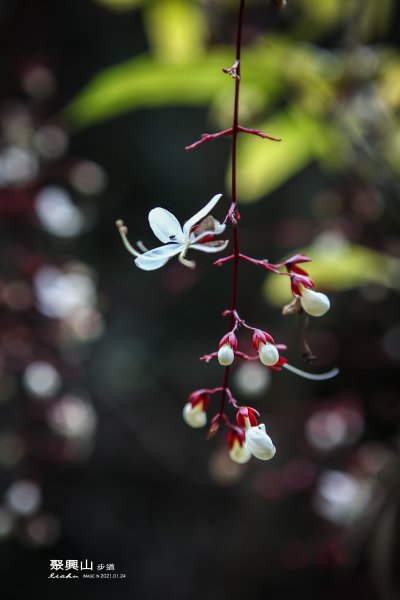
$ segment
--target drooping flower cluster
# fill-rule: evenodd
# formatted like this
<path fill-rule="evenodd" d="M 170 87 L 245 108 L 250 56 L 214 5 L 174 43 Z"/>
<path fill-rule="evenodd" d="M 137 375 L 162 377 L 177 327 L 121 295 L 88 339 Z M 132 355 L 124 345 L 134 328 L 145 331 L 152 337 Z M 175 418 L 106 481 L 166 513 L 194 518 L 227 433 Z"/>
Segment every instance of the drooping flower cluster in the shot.
<path fill-rule="evenodd" d="M 265 461 L 271 459 L 275 455 L 276 449 L 266 431 L 265 425 L 258 422 L 259 413 L 253 408 L 240 406 L 233 397 L 229 389 L 226 390 L 229 402 L 236 411 L 236 423 L 232 423 L 225 414 L 218 414 L 213 418 L 210 429 L 212 437 L 218 430 L 222 421 L 228 427 L 227 442 L 231 459 L 240 464 L 248 462 L 252 456 Z M 206 408 L 212 395 L 224 391 L 223 387 L 206 390 L 200 390 L 193 392 L 183 410 L 183 417 L 188 425 L 195 428 L 204 426 L 207 421 Z"/>
<path fill-rule="evenodd" d="M 274 457 L 276 450 L 264 424 L 258 422 L 259 414 L 254 408 L 241 406 L 234 398 L 228 387 L 220 387 L 212 389 L 199 390 L 191 394 L 183 411 L 183 418 L 189 426 L 196 428 L 206 426 L 207 422 L 206 410 L 213 394 L 221 393 L 227 397 L 228 403 L 236 412 L 236 422 L 232 423 L 225 411 L 219 410 L 212 419 L 208 437 L 212 437 L 223 422 L 228 428 L 227 442 L 231 459 L 241 464 L 247 462 L 253 456 L 261 460 L 269 460 Z M 285 368 L 305 378 L 316 380 L 327 380 L 337 375 L 337 368 L 322 374 L 307 373 L 289 364 L 281 352 L 286 349 L 286 345 L 276 343 L 269 333 L 249 325 L 240 317 L 236 310 L 225 310 L 223 316 L 230 316 L 234 323 L 232 329 L 223 336 L 218 345 L 218 349 L 200 358 L 207 363 L 216 357 L 222 366 L 229 368 L 236 358 L 247 361 L 258 361 L 275 371 L 280 371 Z M 297 275 L 297 262 L 307 262 L 311 260 L 302 255 L 297 255 L 282 263 L 273 265 L 264 260 L 260 261 L 242 255 L 241 258 L 245 261 L 258 264 L 277 274 L 290 276 L 296 310 L 287 311 L 284 307 L 285 314 L 304 311 L 319 316 L 329 308 L 329 301 L 326 295 L 312 291 L 314 284 L 305 271 L 301 269 L 301 282 L 294 280 Z M 252 332 L 252 342 L 255 352 L 252 356 L 240 350 L 237 334 L 240 327 Z M 309 311 L 309 304 L 302 302 L 305 292 L 315 294 L 316 300 Z M 231 258 L 226 257 L 214 263 L 220 265 Z M 287 271 L 280 271 L 280 267 L 286 267 Z"/>

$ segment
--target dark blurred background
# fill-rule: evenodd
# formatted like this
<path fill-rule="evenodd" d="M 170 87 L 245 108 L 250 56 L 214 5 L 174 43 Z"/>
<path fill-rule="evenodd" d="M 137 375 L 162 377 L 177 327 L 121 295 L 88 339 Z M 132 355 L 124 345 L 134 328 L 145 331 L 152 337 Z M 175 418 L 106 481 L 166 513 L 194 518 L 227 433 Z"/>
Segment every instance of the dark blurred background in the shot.
<path fill-rule="evenodd" d="M 241 248 L 248 254 L 276 262 L 300 250 L 314 258 L 309 272 L 333 302 L 327 317 L 311 321 L 307 338 L 318 360 L 311 367 L 304 362 L 300 341 L 301 321 L 280 315 L 289 291 L 280 278 L 265 278 L 265 272 L 246 265 L 240 269 L 239 308 L 241 316 L 287 345 L 290 363 L 317 373 L 338 365 L 341 374 L 331 382 L 307 382 L 288 372 L 274 373 L 255 363 L 237 365 L 231 386 L 239 402 L 259 408 L 279 451 L 272 462 L 231 463 L 223 434 L 206 443 L 204 430 L 190 430 L 181 419 L 182 408 L 193 389 L 221 385 L 222 371 L 218 364 L 204 365 L 197 357 L 214 350 L 227 325 L 220 314 L 230 303 L 231 267 L 213 268 L 209 256 L 196 254 L 197 269 L 191 272 L 176 261 L 153 273 L 139 271 L 122 245 L 113 222 L 123 217 L 133 241 L 140 239 L 149 247 L 158 245 L 146 222 L 149 209 L 157 205 L 170 209 L 182 223 L 219 191 L 225 194 L 214 215 L 222 219 L 229 205 L 229 141 L 218 140 L 186 154 L 183 147 L 206 133 L 231 125 L 233 82 L 219 70 L 233 64 L 237 1 L 225 0 L 1 0 L 0 5 L 0 175 L 1 251 L 0 298 L 0 529 L 1 599 L 44 597 L 237 600 L 243 598 L 394 600 L 400 598 L 399 569 L 400 512 L 398 367 L 400 360 L 400 239 L 400 84 L 399 7 L 395 0 L 289 0 L 284 12 L 267 0 L 249 1 L 245 18 L 241 122 L 285 139 L 279 145 L 248 136 L 239 143 L 238 188 L 241 205 Z M 50 560 L 91 561 L 127 578 L 90 581 L 50 581 Z"/>

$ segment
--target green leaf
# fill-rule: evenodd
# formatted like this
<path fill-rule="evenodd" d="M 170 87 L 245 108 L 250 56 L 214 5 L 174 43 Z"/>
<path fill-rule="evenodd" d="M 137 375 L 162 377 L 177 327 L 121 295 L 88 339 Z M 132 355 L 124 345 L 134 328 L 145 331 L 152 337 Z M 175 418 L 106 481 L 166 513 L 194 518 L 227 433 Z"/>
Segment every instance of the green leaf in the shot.
<path fill-rule="evenodd" d="M 388 255 L 357 244 L 350 243 L 343 241 L 338 244 L 330 244 L 323 235 L 320 239 L 320 243 L 293 252 L 303 253 L 313 259 L 313 263 L 308 263 L 304 266 L 316 284 L 316 290 L 325 290 L 342 291 L 370 283 L 380 284 L 393 289 L 400 289 L 400 259 L 392 257 Z M 269 274 L 266 279 L 263 290 L 265 299 L 270 303 L 280 307 L 291 299 L 289 278 Z"/>

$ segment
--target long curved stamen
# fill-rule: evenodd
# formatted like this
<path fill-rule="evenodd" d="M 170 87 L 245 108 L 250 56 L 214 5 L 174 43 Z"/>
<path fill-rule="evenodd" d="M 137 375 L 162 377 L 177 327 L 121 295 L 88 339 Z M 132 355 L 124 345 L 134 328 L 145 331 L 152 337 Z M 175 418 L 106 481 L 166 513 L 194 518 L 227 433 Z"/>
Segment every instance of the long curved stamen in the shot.
<path fill-rule="evenodd" d="M 194 261 L 187 260 L 185 257 L 191 243 L 190 239 L 189 239 L 187 240 L 186 240 L 183 248 L 181 252 L 178 257 L 178 259 L 181 263 L 182 264 L 187 267 L 193 269 L 195 268 L 196 264 Z"/>
<path fill-rule="evenodd" d="M 144 253 L 149 251 L 149 249 L 143 244 L 141 240 L 138 240 L 136 243 L 140 250 Z"/>
<path fill-rule="evenodd" d="M 331 379 L 335 377 L 339 373 L 339 369 L 335 368 L 328 372 L 320 374 L 314 374 L 303 371 L 287 363 L 282 365 L 282 367 L 287 369 L 292 372 L 306 379 L 317 381 L 321 381 Z"/>
<path fill-rule="evenodd" d="M 125 223 L 121 220 L 117 220 L 116 225 L 118 229 L 121 236 L 121 238 L 125 246 L 129 253 L 130 253 L 134 256 L 137 257 L 141 256 L 141 253 L 135 250 L 131 244 L 129 242 L 127 238 L 128 228 L 123 224 Z"/>

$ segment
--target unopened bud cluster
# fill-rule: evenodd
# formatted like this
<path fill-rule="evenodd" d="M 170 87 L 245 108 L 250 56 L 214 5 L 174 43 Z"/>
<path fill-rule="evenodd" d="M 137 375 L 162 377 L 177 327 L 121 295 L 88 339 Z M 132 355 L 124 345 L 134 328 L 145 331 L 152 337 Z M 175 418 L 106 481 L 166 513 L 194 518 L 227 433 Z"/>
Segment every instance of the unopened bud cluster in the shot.
<path fill-rule="evenodd" d="M 279 352 L 271 335 L 260 330 L 247 326 L 248 329 L 253 329 L 254 331 L 252 342 L 253 346 L 258 354 L 259 360 L 266 366 L 271 367 L 275 365 L 279 362 L 280 358 Z M 217 355 L 218 361 L 222 366 L 228 366 L 233 363 L 238 346 L 237 336 L 232 332 L 228 332 L 220 341 Z M 243 358 L 244 354 L 240 352 L 240 356 Z"/>
<path fill-rule="evenodd" d="M 194 428 L 203 427 L 208 423 L 206 411 L 212 395 L 218 392 L 223 394 L 223 407 L 227 395 L 229 405 L 236 411 L 236 421 L 232 424 L 224 410 L 215 414 L 211 421 L 208 437 L 213 437 L 223 422 L 228 428 L 227 442 L 231 459 L 240 464 L 248 462 L 252 456 L 260 460 L 269 460 L 274 457 L 276 449 L 263 423 L 259 423 L 259 413 L 253 408 L 240 406 L 227 387 L 210 390 L 200 390 L 192 394 L 183 410 L 183 416 L 187 424 Z M 276 344 L 273 337 L 267 332 L 247 324 L 235 310 L 225 310 L 224 316 L 231 316 L 231 330 L 222 337 L 218 345 L 218 350 L 200 358 L 208 362 L 215 357 L 223 367 L 230 367 L 236 358 L 248 361 L 258 360 L 265 366 L 277 371 L 285 367 L 299 375 L 312 379 L 328 379 L 336 374 L 336 370 L 320 375 L 307 374 L 288 364 L 286 358 L 279 353 L 287 347 L 282 344 Z M 283 314 L 306 313 L 311 316 L 320 317 L 330 309 L 330 302 L 326 295 L 314 290 L 314 283 L 304 269 L 299 267 L 299 263 L 309 262 L 309 258 L 303 255 L 295 255 L 283 263 L 274 265 L 241 255 L 241 259 L 263 266 L 276 273 L 289 276 L 293 301 L 283 309 Z M 252 333 L 252 343 L 255 353 L 250 355 L 240 350 L 237 334 L 241 327 Z M 216 262 L 221 265 L 232 257 L 228 257 Z M 284 267 L 286 271 L 280 271 Z"/>
<path fill-rule="evenodd" d="M 230 458 L 235 462 L 243 464 L 249 461 L 252 456 L 260 460 L 267 461 L 274 457 L 276 450 L 274 445 L 270 437 L 266 432 L 265 424 L 258 424 L 259 413 L 254 409 L 250 407 L 240 407 L 231 395 L 230 400 L 237 411 L 235 424 L 229 422 L 228 418 L 217 415 L 213 418 L 210 433 L 215 433 L 219 428 L 219 422 L 224 421 L 229 428 L 227 436 L 227 441 Z M 206 409 L 209 403 L 210 395 L 220 391 L 220 387 L 213 390 L 200 390 L 195 392 L 189 397 L 189 401 L 185 405 L 183 411 L 183 418 L 188 425 L 194 428 L 204 427 L 207 423 L 207 418 Z"/>

